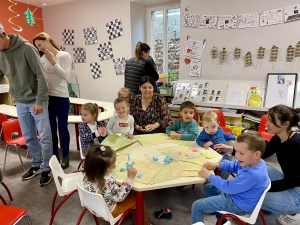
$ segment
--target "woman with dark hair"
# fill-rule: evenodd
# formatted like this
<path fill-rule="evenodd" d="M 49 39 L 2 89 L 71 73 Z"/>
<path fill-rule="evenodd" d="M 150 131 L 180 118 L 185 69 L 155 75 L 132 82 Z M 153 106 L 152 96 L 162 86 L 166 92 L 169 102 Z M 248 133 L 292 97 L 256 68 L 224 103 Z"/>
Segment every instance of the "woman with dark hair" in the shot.
<path fill-rule="evenodd" d="M 58 142 L 57 127 L 58 127 L 59 132 L 62 143 L 63 161 L 62 159 L 61 167 L 64 169 L 69 166 L 69 151 L 70 137 L 67 125 L 68 125 L 68 115 L 70 103 L 69 100 L 69 95 L 68 91 L 67 82 L 70 76 L 71 70 L 72 60 L 70 54 L 66 52 L 61 51 L 51 36 L 44 32 L 42 32 L 34 36 L 33 43 L 38 50 L 43 53 L 41 60 L 43 66 L 46 74 L 49 87 L 48 96 L 49 94 L 49 105 L 48 107 L 50 124 L 51 126 L 53 146 L 53 155 L 57 156 L 59 162 Z"/>
<path fill-rule="evenodd" d="M 148 44 L 140 42 L 139 41 L 136 45 L 135 52 L 135 57 L 134 57 L 130 59 L 126 62 L 125 71 L 125 87 L 129 88 L 133 95 L 140 94 L 139 87 L 139 82 L 142 76 L 150 76 L 155 81 L 159 80 L 159 76 L 156 70 L 157 70 L 156 65 L 153 59 L 149 54 L 150 54 L 150 48 Z M 158 93 L 156 85 L 154 86 L 154 90 L 157 94 Z"/>
<path fill-rule="evenodd" d="M 130 109 L 131 114 L 134 118 L 134 126 L 135 130 L 134 134 L 160 133 L 165 133 L 166 128 L 170 120 L 169 110 L 167 104 L 166 100 L 161 94 L 154 93 L 154 89 L 155 83 L 151 77 L 147 76 L 143 76 L 140 81 L 139 85 L 139 89 L 141 92 L 141 94 L 134 96 L 131 102 Z"/>

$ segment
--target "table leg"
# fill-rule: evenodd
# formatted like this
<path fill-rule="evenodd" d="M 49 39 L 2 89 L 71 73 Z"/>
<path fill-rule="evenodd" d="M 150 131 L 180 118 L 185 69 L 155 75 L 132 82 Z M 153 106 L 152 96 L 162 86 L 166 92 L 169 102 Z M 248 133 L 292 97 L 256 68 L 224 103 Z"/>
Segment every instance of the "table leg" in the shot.
<path fill-rule="evenodd" d="M 136 204 L 137 220 L 137 225 L 144 225 L 144 206 L 143 193 L 141 192 L 135 191 L 136 200 Z"/>
<path fill-rule="evenodd" d="M 76 142 L 77 150 L 80 150 L 79 142 L 78 138 L 79 134 L 78 127 L 80 125 L 76 124 L 75 125 L 75 130 L 76 138 Z M 72 104 L 74 108 L 74 115 L 80 115 L 80 105 L 74 104 Z"/>

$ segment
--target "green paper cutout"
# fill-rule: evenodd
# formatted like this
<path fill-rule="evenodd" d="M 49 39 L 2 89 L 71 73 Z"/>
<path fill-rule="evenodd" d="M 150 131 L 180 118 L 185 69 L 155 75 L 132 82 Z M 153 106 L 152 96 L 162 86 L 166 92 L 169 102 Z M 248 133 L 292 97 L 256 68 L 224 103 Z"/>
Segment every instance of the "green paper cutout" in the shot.
<path fill-rule="evenodd" d="M 30 25 L 31 26 L 33 26 L 35 23 L 35 21 L 32 15 L 33 15 L 32 11 L 28 8 L 25 12 L 24 14 L 26 18 L 26 23 Z"/>

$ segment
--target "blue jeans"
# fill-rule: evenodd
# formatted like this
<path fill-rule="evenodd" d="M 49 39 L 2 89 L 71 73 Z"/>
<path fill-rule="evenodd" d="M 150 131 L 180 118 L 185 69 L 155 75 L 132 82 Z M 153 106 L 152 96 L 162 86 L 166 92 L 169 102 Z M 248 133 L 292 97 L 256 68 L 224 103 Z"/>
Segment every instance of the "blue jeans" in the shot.
<path fill-rule="evenodd" d="M 221 191 L 213 185 L 211 184 L 207 184 L 204 188 L 205 196 L 206 194 L 207 198 L 200 199 L 194 202 L 192 206 L 192 224 L 198 222 L 204 222 L 204 218 L 203 213 L 213 213 L 219 211 L 225 211 L 233 213 L 239 215 L 243 215 L 247 213 L 240 209 L 239 209 L 232 200 L 229 194 L 226 194 Z M 218 212 L 217 217 L 218 219 L 220 215 Z"/>
<path fill-rule="evenodd" d="M 278 192 L 267 192 L 266 196 L 265 197 L 261 208 L 270 212 L 275 213 L 284 213 L 282 212 L 291 213 L 300 213 L 300 187 L 297 187 L 293 188 Z M 284 174 L 280 171 L 273 167 L 267 164 L 268 174 L 271 181 L 280 180 L 284 178 Z M 296 166 L 295 169 L 297 169 Z"/>
<path fill-rule="evenodd" d="M 61 149 L 62 147 L 63 157 L 65 157 L 69 156 L 70 134 L 69 136 L 68 125 L 68 116 L 70 103 L 69 98 L 61 97 L 49 96 L 49 104 L 48 108 L 50 124 L 51 128 L 53 145 L 53 155 L 59 155 L 58 150 L 59 149 L 58 145 L 58 141 L 57 126 L 59 132 L 62 144 Z M 57 119 L 57 124 L 56 121 L 56 117 Z"/>
<path fill-rule="evenodd" d="M 42 113 L 35 115 L 33 112 L 33 108 L 34 102 L 26 103 L 15 102 L 17 110 L 18 117 L 20 125 L 23 135 L 26 140 L 26 144 L 32 157 L 32 162 L 31 160 L 32 167 L 40 167 L 44 173 L 44 171 L 50 171 L 49 162 L 50 159 L 53 154 L 52 146 L 52 142 L 51 131 L 48 114 L 48 102 L 44 103 L 44 109 Z M 40 141 L 38 141 L 36 130 L 37 129 L 40 137 Z M 42 154 L 43 160 L 41 157 L 41 147 L 42 149 Z"/>

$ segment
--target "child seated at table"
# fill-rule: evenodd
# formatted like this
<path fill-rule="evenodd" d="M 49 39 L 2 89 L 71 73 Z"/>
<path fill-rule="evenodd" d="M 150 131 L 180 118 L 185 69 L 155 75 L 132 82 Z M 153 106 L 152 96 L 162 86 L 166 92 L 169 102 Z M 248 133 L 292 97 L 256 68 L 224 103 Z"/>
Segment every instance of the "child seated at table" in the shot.
<path fill-rule="evenodd" d="M 132 166 L 128 168 L 127 172 L 127 176 L 126 180 L 121 183 L 120 187 L 116 182 L 116 180 L 112 177 L 111 173 L 116 167 L 116 154 L 110 147 L 99 144 L 95 144 L 90 147 L 85 158 L 83 170 L 84 176 L 83 180 L 85 189 L 90 192 L 102 195 L 105 201 L 113 216 L 116 217 L 124 212 L 129 209 L 136 209 L 136 200 L 134 194 L 129 194 L 132 188 L 133 181 L 138 171 Z M 145 225 L 152 224 L 147 222 L 146 210 L 144 216 Z"/>
<path fill-rule="evenodd" d="M 81 144 L 81 146 L 84 156 L 91 145 L 92 146 L 95 142 L 101 143 L 104 140 L 107 135 L 105 124 L 102 122 L 97 121 L 98 115 L 98 105 L 94 103 L 87 103 L 81 106 L 81 118 L 83 123 L 79 125 L 79 133 Z"/>
<path fill-rule="evenodd" d="M 106 128 L 109 135 L 112 134 L 117 134 L 121 133 L 129 139 L 133 139 L 134 123 L 134 119 L 132 115 L 128 115 L 129 105 L 125 98 L 121 97 L 115 99 L 114 104 L 115 109 L 117 113 L 118 114 L 113 115 L 109 120 Z"/>
<path fill-rule="evenodd" d="M 171 125 L 167 127 L 166 132 L 172 139 L 188 140 L 193 141 L 196 139 L 199 131 L 197 122 L 193 119 L 195 111 L 195 104 L 189 101 L 184 101 L 180 106 L 180 115 L 183 117 L 177 120 L 176 121 L 176 122 Z"/>
<path fill-rule="evenodd" d="M 204 191 L 207 198 L 200 199 L 194 202 L 192 206 L 192 223 L 200 222 L 204 222 L 203 213 L 214 213 L 219 219 L 220 215 L 217 211 L 227 211 L 238 215 L 242 215 L 253 211 L 260 198 L 270 182 L 266 165 L 264 161 L 260 158 L 264 153 L 266 144 L 261 135 L 255 132 L 247 132 L 238 136 L 234 146 L 236 152 L 235 156 L 237 160 L 233 161 L 223 161 L 219 163 L 208 162 L 203 165 L 203 169 L 199 171 L 199 175 L 205 178 L 207 178 L 210 183 L 204 187 Z M 237 175 L 231 180 L 225 180 L 213 174 L 207 170 L 212 170 L 215 168 L 219 168 L 235 174 Z M 223 219 L 222 224 L 226 223 L 227 219 Z"/>
<path fill-rule="evenodd" d="M 219 125 L 219 121 L 218 116 L 215 112 L 211 111 L 207 111 L 202 115 L 202 119 L 203 129 L 198 137 L 197 136 L 196 142 L 198 145 L 206 148 L 210 147 L 215 150 L 215 145 L 220 144 L 224 144 L 229 140 L 234 140 L 237 138 L 233 135 L 232 135 L 225 133 Z M 231 161 L 233 157 L 231 153 L 232 152 L 222 152 L 218 150 L 216 151 L 221 154 L 223 156 L 222 161 L 226 160 L 230 160 Z M 221 170 L 220 175 L 223 179 L 227 179 L 229 177 L 230 173 Z"/>

